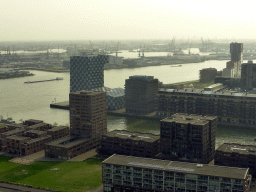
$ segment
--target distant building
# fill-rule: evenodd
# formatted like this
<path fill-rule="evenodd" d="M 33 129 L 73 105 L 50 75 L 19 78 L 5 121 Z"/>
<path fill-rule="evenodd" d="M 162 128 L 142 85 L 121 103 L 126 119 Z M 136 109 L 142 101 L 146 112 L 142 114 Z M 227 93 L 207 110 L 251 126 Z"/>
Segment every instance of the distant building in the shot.
<path fill-rule="evenodd" d="M 70 69 L 70 60 L 63 60 L 63 68 Z"/>
<path fill-rule="evenodd" d="M 149 133 L 129 132 L 131 131 L 121 130 L 115 130 L 105 134 L 102 136 L 101 145 L 98 151 L 99 151 L 100 154 L 107 155 L 117 154 L 131 156 L 154 158 L 160 153 L 160 136 Z"/>
<path fill-rule="evenodd" d="M 247 125 L 256 126 L 256 94 L 231 92 L 227 91 L 208 91 L 192 89 L 160 89 L 158 95 L 158 108 L 156 114 L 158 116 L 167 117 L 176 113 L 180 113 L 195 114 L 203 115 L 218 116 L 218 122 L 223 123 Z"/>
<path fill-rule="evenodd" d="M 154 79 L 154 77 L 152 76 L 139 76 L 135 75 L 137 76 L 130 76 L 128 80 L 127 78 L 125 81 L 125 106 L 126 112 L 136 114 L 142 115 L 150 113 L 155 111 L 156 109 L 156 97 L 158 90 L 158 79 Z"/>
<path fill-rule="evenodd" d="M 243 44 L 241 43 L 230 43 L 230 49 L 231 57 L 231 61 L 228 61 L 226 64 L 226 68 L 224 69 L 223 70 L 222 76 L 225 77 L 236 77 L 240 78 L 241 76 L 241 65 L 243 62 L 243 54 L 242 56 L 243 48 Z"/>
<path fill-rule="evenodd" d="M 253 89 L 256 88 L 256 64 L 251 61 L 247 61 L 249 62 L 247 63 L 242 64 L 241 81 L 241 88 L 244 90 L 248 91 Z"/>
<path fill-rule="evenodd" d="M 224 86 L 225 86 L 231 89 L 238 88 L 240 87 L 240 82 L 241 78 L 235 77 L 224 77 L 219 76 L 215 77 L 215 83 L 222 83 L 223 85 Z"/>
<path fill-rule="evenodd" d="M 70 59 L 70 92 L 75 92 L 83 90 L 90 90 L 101 87 L 104 87 L 104 64 L 109 62 L 108 61 L 108 56 L 104 55 L 90 54 L 82 53 L 81 56 L 71 56 Z"/>
<path fill-rule="evenodd" d="M 71 135 L 54 141 L 46 144 L 45 155 L 49 157 L 53 157 L 66 160 L 86 152 L 90 150 L 99 146 L 103 134 L 107 133 L 107 117 L 106 96 L 105 92 L 79 91 L 78 92 L 70 93 L 69 97 L 70 107 L 70 129 Z"/>
<path fill-rule="evenodd" d="M 91 90 L 94 91 L 106 92 L 107 96 L 107 110 L 115 110 L 119 109 L 124 108 L 125 104 L 125 90 L 122 88 L 115 88 L 101 87 L 102 88 L 98 88 Z"/>
<path fill-rule="evenodd" d="M 213 82 L 215 77 L 217 76 L 217 69 L 213 68 L 206 68 L 201 70 L 200 71 L 200 77 L 199 81 L 202 83 L 209 82 Z"/>
<path fill-rule="evenodd" d="M 175 160 L 180 161 L 185 161 L 201 163 L 208 163 L 213 160 L 215 152 L 215 141 L 217 125 L 217 117 L 215 116 L 210 117 L 206 116 L 181 114 L 176 114 L 162 120 L 161 121 L 160 135 L 161 139 L 161 148 L 163 159 Z"/>
<path fill-rule="evenodd" d="M 190 163 L 174 161 L 170 161 L 137 157 L 118 155 L 114 154 L 102 162 L 102 174 L 103 192 L 136 192 L 134 191 L 142 192 L 182 192 L 180 191 L 192 192 L 249 192 L 252 178 L 248 171 L 248 168 L 244 168 L 226 167 L 203 164 Z"/>
<path fill-rule="evenodd" d="M 224 143 L 217 149 L 215 154 L 214 161 L 215 165 L 226 166 L 232 167 L 249 168 L 250 173 L 255 177 L 256 175 L 256 146 L 254 145 L 244 145 L 233 143 Z"/>

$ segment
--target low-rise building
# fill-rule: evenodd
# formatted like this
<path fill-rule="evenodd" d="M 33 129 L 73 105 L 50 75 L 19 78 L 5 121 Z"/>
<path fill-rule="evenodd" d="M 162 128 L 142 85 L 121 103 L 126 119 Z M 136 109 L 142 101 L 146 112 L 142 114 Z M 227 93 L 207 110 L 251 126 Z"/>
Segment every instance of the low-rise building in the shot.
<path fill-rule="evenodd" d="M 14 136 L 12 135 L 22 136 L 22 135 L 25 131 L 25 129 L 23 128 L 18 128 L 20 129 L 16 129 L 9 131 L 5 131 L 7 132 L 0 133 L 0 151 L 6 151 L 7 147 L 7 137 Z"/>
<path fill-rule="evenodd" d="M 256 176 L 256 146 L 250 145 L 244 145 L 233 143 L 224 143 L 217 149 L 215 155 L 214 159 L 214 163 L 215 165 L 226 166 L 234 167 L 249 168 L 250 173 L 254 176 Z"/>
<path fill-rule="evenodd" d="M 142 157 L 155 158 L 160 152 L 160 136 L 149 133 L 129 132 L 131 131 L 121 130 L 114 130 L 102 136 L 101 145 L 99 149 L 98 150 L 100 154 L 107 155 L 118 154 L 122 155 L 135 156 Z"/>
<path fill-rule="evenodd" d="M 29 126 L 34 125 L 40 123 L 44 123 L 42 122 L 44 121 L 40 120 L 28 119 L 30 120 L 26 120 L 23 124 Z"/>
<path fill-rule="evenodd" d="M 251 176 L 248 172 L 249 168 L 239 168 L 219 166 L 172 161 L 161 160 L 119 155 L 114 154 L 102 162 L 102 172 L 103 192 L 110 192 L 114 191 L 123 192 L 132 192 L 136 191 L 140 192 L 147 191 L 152 192 L 169 191 L 176 192 L 180 191 L 195 192 L 217 191 L 228 192 L 248 192 L 250 188 Z"/>
<path fill-rule="evenodd" d="M 39 123 L 37 123 L 33 125 L 31 125 L 26 128 L 26 130 L 36 130 L 43 131 L 47 131 L 47 130 L 52 128 L 52 125 L 50 124 L 45 123 L 41 122 Z"/>
<path fill-rule="evenodd" d="M 70 135 L 70 131 L 68 126 L 57 126 L 59 127 L 54 127 L 50 129 L 47 130 L 47 135 L 51 135 L 53 140 L 59 139 L 59 138 Z"/>
<path fill-rule="evenodd" d="M 42 136 L 37 138 L 31 139 L 30 137 L 26 137 L 14 136 L 7 137 L 7 152 L 17 154 L 23 155 L 27 155 L 35 153 L 44 149 L 45 147 L 45 143 L 46 143 L 52 140 L 52 137 L 47 135 L 46 136 Z"/>
<path fill-rule="evenodd" d="M 94 143 L 95 141 L 91 139 L 84 138 L 73 136 L 67 136 L 61 138 L 45 144 L 45 155 L 52 158 L 57 158 L 61 159 L 68 160 L 74 157 L 84 153 L 95 148 Z"/>

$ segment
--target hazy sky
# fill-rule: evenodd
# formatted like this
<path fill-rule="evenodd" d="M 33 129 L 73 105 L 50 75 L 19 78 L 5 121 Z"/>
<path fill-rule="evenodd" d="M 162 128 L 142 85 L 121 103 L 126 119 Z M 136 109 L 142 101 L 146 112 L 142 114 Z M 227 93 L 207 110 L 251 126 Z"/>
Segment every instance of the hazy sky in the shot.
<path fill-rule="evenodd" d="M 216 38 L 255 39 L 256 23 L 255 5 L 254 1 L 240 1 L 219 0 L 203 1 L 195 0 L 190 1 L 184 0 L 99 0 L 0 0 L 0 41 L 14 41 L 18 40 L 22 41 L 33 40 L 76 40 L 119 39 L 172 39 L 173 35 L 179 38 L 201 38 Z"/>

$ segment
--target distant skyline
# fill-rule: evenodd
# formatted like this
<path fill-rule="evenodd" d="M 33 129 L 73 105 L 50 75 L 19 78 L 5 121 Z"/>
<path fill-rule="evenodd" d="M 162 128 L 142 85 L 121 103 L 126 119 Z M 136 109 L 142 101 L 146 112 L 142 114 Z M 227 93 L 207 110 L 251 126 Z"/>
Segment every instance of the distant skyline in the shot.
<path fill-rule="evenodd" d="M 7 41 L 53 41 L 68 40 L 72 41 L 79 40 L 117 40 L 128 39 L 170 39 L 174 36 L 178 38 L 193 38 L 216 39 L 255 39 L 256 23 L 256 18 L 252 1 L 244 1 L 237 3 L 233 1 L 205 1 L 197 0 L 191 1 L 143 0 L 138 1 L 130 0 L 123 1 L 113 0 L 24 0 L 0 0 L 0 42 Z"/>

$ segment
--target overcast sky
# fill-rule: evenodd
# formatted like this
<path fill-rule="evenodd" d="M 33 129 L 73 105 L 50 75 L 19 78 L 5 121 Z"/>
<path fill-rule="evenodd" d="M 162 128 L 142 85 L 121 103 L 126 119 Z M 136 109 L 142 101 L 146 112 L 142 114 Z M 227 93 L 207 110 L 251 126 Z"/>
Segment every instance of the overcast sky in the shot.
<path fill-rule="evenodd" d="M 184 0 L 94 0 L 0 0 L 0 41 L 14 41 L 18 40 L 22 41 L 33 40 L 85 40 L 126 39 L 172 39 L 173 35 L 179 38 L 206 38 L 251 39 L 255 39 L 256 25 L 255 5 L 254 1 L 244 1 L 214 0 L 210 1 L 206 0 L 199 1 L 199 0 L 190 1 Z"/>

